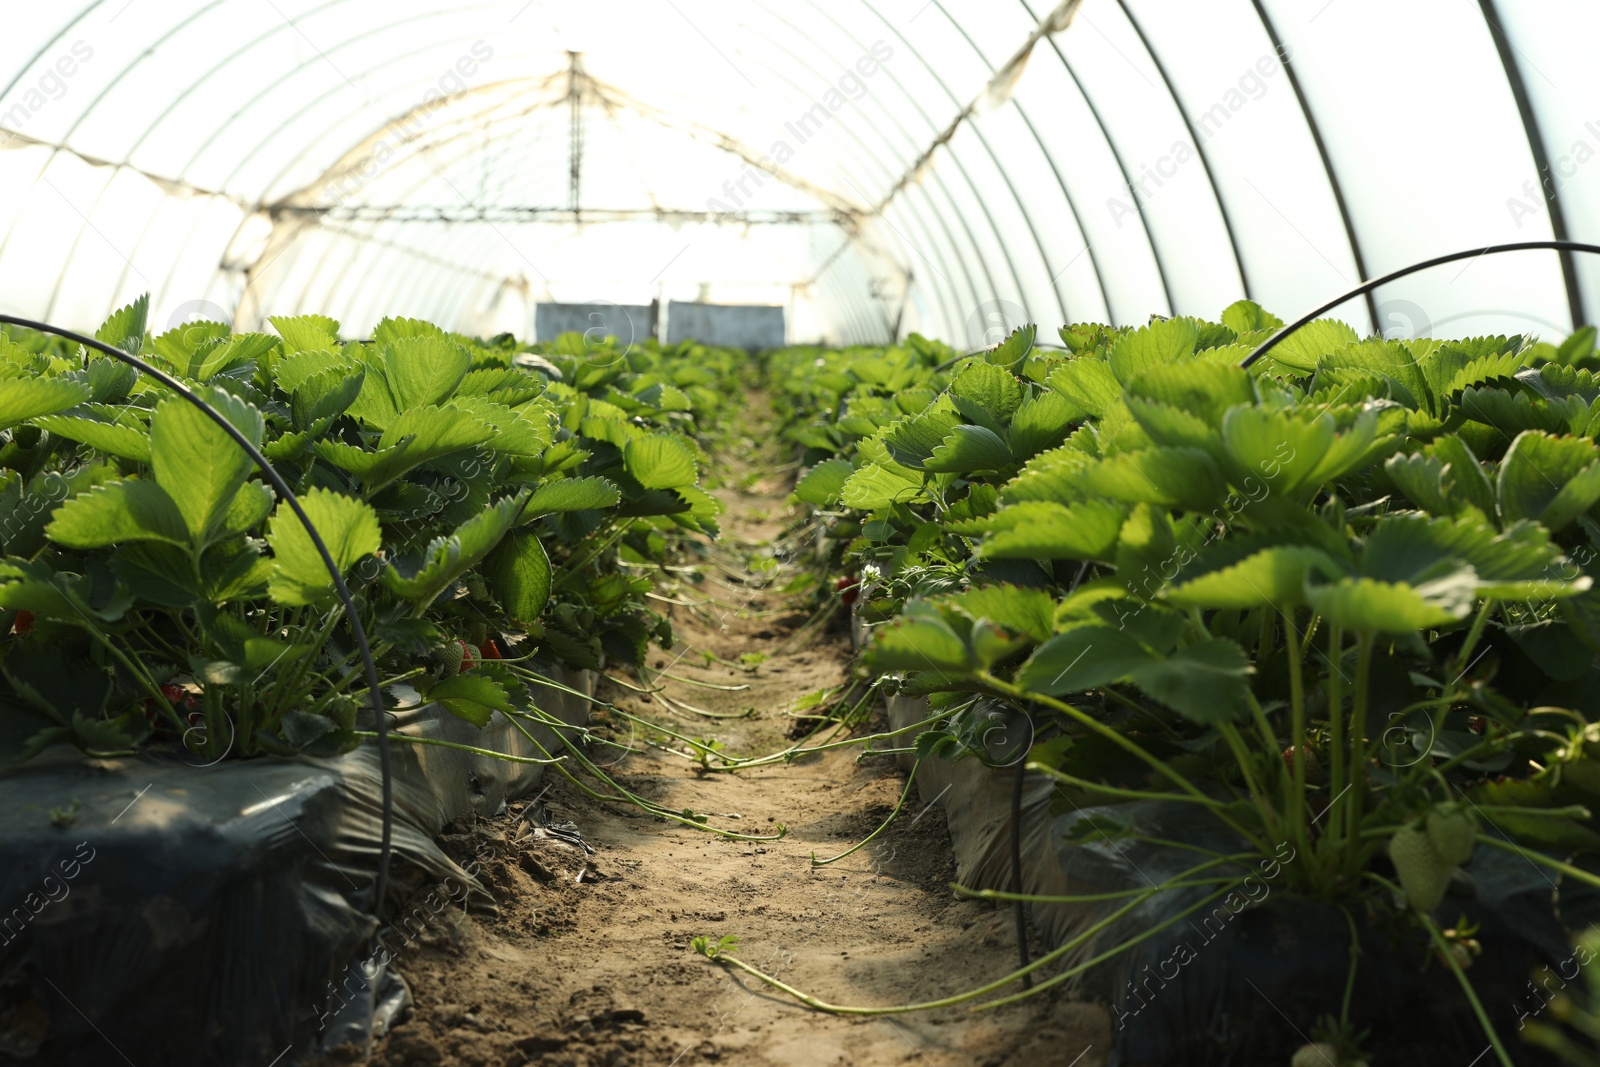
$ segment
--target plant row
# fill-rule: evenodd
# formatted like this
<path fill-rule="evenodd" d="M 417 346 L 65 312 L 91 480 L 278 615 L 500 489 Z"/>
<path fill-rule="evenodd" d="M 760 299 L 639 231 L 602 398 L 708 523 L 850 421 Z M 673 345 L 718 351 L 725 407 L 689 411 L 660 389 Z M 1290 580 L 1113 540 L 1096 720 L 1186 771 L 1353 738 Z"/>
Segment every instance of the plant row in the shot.
<path fill-rule="evenodd" d="M 1074 833 L 1098 841 L 1141 836 L 1119 805 L 1150 799 L 1191 806 L 1230 830 L 1238 851 L 1223 856 L 1195 848 L 1192 870 L 1127 900 L 1124 912 L 1163 890 L 1207 887 L 1207 904 L 1233 899 L 1253 865 L 1294 850 L 1279 883 L 1293 894 L 1408 923 L 1419 952 L 1456 973 L 1504 1063 L 1509 1055 L 1471 989 L 1469 969 L 1480 948 L 1462 917 L 1472 881 L 1461 869 L 1481 847 L 1519 851 L 1550 874 L 1553 909 L 1576 931 L 1600 880 L 1588 872 L 1600 844 L 1587 807 L 1600 795 L 1600 559 L 1600 358 L 1591 327 L 1554 346 L 1522 335 L 1455 340 L 1362 338 L 1340 321 L 1316 320 L 1243 369 L 1242 362 L 1283 323 L 1246 300 L 1211 322 L 1173 317 L 1133 329 L 1073 324 L 1047 349 L 1027 326 L 992 350 L 968 357 L 917 336 L 890 348 L 785 350 L 770 363 L 785 431 L 808 467 L 795 493 L 815 510 L 858 617 L 875 624 L 866 666 L 956 712 L 918 741 L 917 753 L 995 753 L 973 693 L 1005 698 L 1026 708 L 1036 724 L 1029 765 L 1057 780 L 1058 811 L 1095 808 Z M 1330 993 L 1330 1037 L 1350 1046 L 1349 996 Z M 1032 970 L 1081 944 L 1077 937 Z"/>
<path fill-rule="evenodd" d="M 616 347 L 570 335 L 532 355 L 507 336 L 481 342 L 411 319 L 384 319 L 366 341 L 342 340 L 338 323 L 318 315 L 272 318 L 273 333 L 234 333 L 224 324 L 198 321 L 149 337 L 144 298 L 112 315 L 95 337 L 176 377 L 260 449 L 294 490 L 350 586 L 386 689 L 403 681 L 475 724 L 525 706 L 531 656 L 582 668 L 642 661 L 649 643 L 670 644 L 670 623 L 648 607 L 655 573 L 690 538 L 715 537 L 720 505 L 707 490 L 705 445 L 728 408 L 739 357 L 697 345 Z M 359 744 L 358 711 L 369 699 L 351 629 L 329 573 L 300 521 L 274 493 L 244 451 L 200 410 L 126 364 L 60 339 L 18 330 L 0 336 L 0 633 L 0 761 L 22 760 L 59 741 L 98 755 L 128 752 L 145 743 L 176 744 L 204 757 L 343 752 Z"/>

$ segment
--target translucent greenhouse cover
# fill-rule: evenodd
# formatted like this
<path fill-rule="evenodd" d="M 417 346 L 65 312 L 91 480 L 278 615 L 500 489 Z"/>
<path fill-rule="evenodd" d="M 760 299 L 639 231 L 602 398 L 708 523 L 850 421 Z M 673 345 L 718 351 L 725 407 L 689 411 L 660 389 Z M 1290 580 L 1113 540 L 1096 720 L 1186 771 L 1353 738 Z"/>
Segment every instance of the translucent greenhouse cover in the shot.
<path fill-rule="evenodd" d="M 0 61 L 0 309 L 85 327 L 142 292 L 153 294 L 153 328 L 201 316 L 252 329 L 273 313 L 325 312 L 356 336 L 390 313 L 423 317 L 469 333 L 530 332 L 538 302 L 687 300 L 783 305 L 792 341 L 874 342 L 917 331 L 962 345 L 991 343 L 1017 322 L 1146 321 L 1151 314 L 1216 314 L 1246 295 L 1286 318 L 1409 261 L 1493 242 L 1559 237 L 1600 242 L 1600 100 L 1591 77 L 1600 3 L 1572 0 L 925 0 L 69 0 L 6 6 Z M 1561 333 L 1600 314 L 1600 261 L 1542 250 L 1471 260 L 1416 274 L 1338 309 L 1357 328 L 1394 334 Z"/>

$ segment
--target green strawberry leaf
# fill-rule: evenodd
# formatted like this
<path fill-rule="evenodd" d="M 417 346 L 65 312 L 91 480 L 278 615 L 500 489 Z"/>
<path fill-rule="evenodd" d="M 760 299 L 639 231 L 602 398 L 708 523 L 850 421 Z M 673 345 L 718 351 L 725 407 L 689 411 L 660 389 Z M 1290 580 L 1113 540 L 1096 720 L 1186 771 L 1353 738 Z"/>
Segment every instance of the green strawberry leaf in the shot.
<path fill-rule="evenodd" d="M 296 429 L 305 430 L 341 415 L 354 403 L 365 382 L 365 368 L 331 367 L 301 379 L 292 389 L 291 412 Z M 293 358 L 304 358 L 304 354 Z"/>
<path fill-rule="evenodd" d="M 578 478 L 564 478 L 544 483 L 535 490 L 527 502 L 521 521 L 526 522 L 547 514 L 600 509 L 617 506 L 622 495 L 616 485 L 605 478 L 591 476 Z"/>
<path fill-rule="evenodd" d="M 483 568 L 489 588 L 512 622 L 525 626 L 537 620 L 550 598 L 552 579 L 551 563 L 539 538 L 531 533 L 511 532 L 487 558 Z"/>
<path fill-rule="evenodd" d="M 1306 599 L 1312 610 L 1348 630 L 1367 634 L 1386 633 L 1401 634 L 1448 625 L 1465 617 L 1476 603 L 1477 578 L 1468 567 L 1418 586 L 1380 581 L 1366 577 L 1344 579 L 1330 584 L 1308 586 Z"/>
<path fill-rule="evenodd" d="M 968 474 L 980 471 L 1002 471 L 1015 465 L 1013 458 L 1004 441 L 993 431 L 981 426 L 963 424 L 954 426 L 944 440 L 924 461 L 923 468 L 931 472 Z"/>
<path fill-rule="evenodd" d="M 1033 348 L 1036 335 L 1036 326 L 1030 323 L 1019 327 L 997 346 L 984 355 L 987 362 L 1013 372 L 1024 362 Z"/>
<path fill-rule="evenodd" d="M 955 632 L 938 612 L 926 604 L 910 604 L 902 615 L 875 632 L 864 654 L 867 665 L 879 672 L 929 671 L 946 676 L 963 676 L 976 666 L 976 660 L 963 637 Z"/>
<path fill-rule="evenodd" d="M 117 348 L 132 355 L 138 355 L 143 347 L 150 301 L 149 293 L 145 293 L 131 303 L 116 311 L 102 324 L 95 334 L 95 339 Z"/>
<path fill-rule="evenodd" d="M 206 591 L 195 571 L 193 561 L 186 548 L 167 543 L 147 541 L 122 544 L 112 555 L 109 562 L 111 571 L 133 596 L 160 606 L 179 609 L 191 607 L 205 599 Z"/>
<path fill-rule="evenodd" d="M 283 339 L 285 354 L 291 354 L 306 350 L 335 350 L 339 348 L 338 335 L 339 323 L 326 316 L 307 314 L 293 317 L 278 316 L 270 317 L 269 321 Z"/>
<path fill-rule="evenodd" d="M 629 439 L 623 447 L 624 468 L 646 489 L 674 489 L 693 485 L 698 477 L 697 463 L 691 447 L 681 438 L 667 434 L 653 434 Z"/>
<path fill-rule="evenodd" d="M 846 482 L 855 471 L 849 460 L 834 458 L 822 462 L 811 468 L 796 484 L 794 492 L 796 497 L 803 502 L 819 507 L 829 507 L 836 503 Z"/>
<path fill-rule="evenodd" d="M 1318 319 L 1301 327 L 1272 349 L 1268 356 L 1285 366 L 1304 371 L 1315 370 L 1323 358 L 1337 349 L 1359 340 L 1357 332 L 1345 323 L 1330 319 Z"/>
<path fill-rule="evenodd" d="M 29 420 L 74 408 L 90 399 L 92 390 L 83 382 L 60 378 L 27 377 L 19 368 L 0 373 L 0 429 L 9 428 Z"/>
<path fill-rule="evenodd" d="M 111 421 L 86 408 L 79 407 L 78 414 L 47 415 L 34 420 L 34 424 L 56 435 L 88 446 L 100 452 L 141 463 L 149 463 L 151 456 L 149 431 L 134 421 Z"/>
<path fill-rule="evenodd" d="M 974 587 L 941 600 L 941 604 L 956 608 L 975 620 L 987 619 L 1007 629 L 1023 633 L 1036 642 L 1048 639 L 1054 631 L 1053 619 L 1055 607 L 1055 599 L 1043 590 L 1005 584 Z"/>
<path fill-rule="evenodd" d="M 1008 431 L 1008 443 L 1010 450 L 1018 461 L 1026 461 L 1038 454 L 1061 445 L 1069 435 L 1076 409 L 1059 393 L 1050 391 L 1024 397 L 1014 413 Z"/>
<path fill-rule="evenodd" d="M 1275 330 L 1281 328 L 1284 324 L 1282 320 L 1261 308 L 1259 304 L 1247 299 L 1234 302 L 1222 312 L 1220 321 L 1237 333 L 1242 334 L 1262 330 Z"/>
<path fill-rule="evenodd" d="M 27 610 L 37 615 L 99 632 L 98 623 L 118 622 L 132 604 L 132 596 L 123 589 L 118 589 L 108 598 L 96 598 L 89 579 L 75 574 L 54 571 L 45 564 L 12 558 L 0 560 L 0 608 Z M 91 606 L 100 601 L 100 607 Z"/>
<path fill-rule="evenodd" d="M 1138 669 L 1153 662 L 1156 657 L 1125 631 L 1104 626 L 1086 625 L 1073 628 L 1052 637 L 1041 645 L 1017 671 L 1014 683 L 1031 692 L 1055 696 L 1097 688 L 1127 678 Z"/>
<path fill-rule="evenodd" d="M 1508 523 L 1525 519 L 1537 521 L 1555 533 L 1570 524 L 1600 500 L 1600 450 L 1592 440 L 1568 437 L 1557 437 L 1531 430 L 1518 434 L 1501 463 L 1498 479 L 1501 517 Z"/>
<path fill-rule="evenodd" d="M 1140 373 L 1148 369 L 1178 363 L 1193 358 L 1199 339 L 1199 331 L 1195 320 L 1181 317 L 1154 322 L 1122 335 L 1112 344 L 1107 362 L 1117 381 L 1125 385 Z"/>
<path fill-rule="evenodd" d="M 374 451 L 335 441 L 317 441 L 312 448 L 326 461 L 359 477 L 370 496 L 420 465 L 487 442 L 494 436 L 494 427 L 467 412 L 453 408 L 417 407 L 400 414 L 384 431 Z"/>
<path fill-rule="evenodd" d="M 419 566 L 405 573 L 391 561 L 383 571 L 383 581 L 392 591 L 412 604 L 416 616 L 420 617 L 438 596 L 458 578 L 477 565 L 498 545 L 515 522 L 526 501 L 525 495 L 504 498 L 461 525 L 449 535 L 434 538 L 425 549 Z"/>
<path fill-rule="evenodd" d="M 1010 418 L 1022 400 L 1022 383 L 1004 367 L 986 362 L 972 362 L 951 382 L 950 391 L 953 396 L 967 399 L 978 405 L 995 420 L 1002 423 Z"/>
<path fill-rule="evenodd" d="M 213 530 L 255 468 L 253 461 L 224 430 L 193 405 L 181 399 L 171 398 L 161 401 L 151 421 L 151 464 L 156 483 L 170 496 L 182 514 L 193 543 L 200 547 L 208 543 Z M 220 412 L 251 444 L 259 446 L 265 428 L 261 413 L 245 401 L 215 388 L 196 392 Z"/>
<path fill-rule="evenodd" d="M 292 394 L 307 380 L 329 372 L 349 373 L 355 371 L 365 378 L 365 365 L 350 359 L 336 347 L 328 349 L 302 350 L 273 361 L 271 371 L 274 381 L 284 393 Z"/>
<path fill-rule="evenodd" d="M 1070 360 L 1055 367 L 1046 378 L 1046 383 L 1072 405 L 1075 419 L 1086 415 L 1101 417 L 1122 396 L 1122 388 L 1108 364 L 1102 360 L 1086 356 Z"/>
<path fill-rule="evenodd" d="M 881 434 L 881 443 L 893 461 L 909 468 L 919 468 L 943 443 L 953 429 L 963 421 L 949 395 L 942 395 L 918 415 L 898 420 Z"/>
<path fill-rule="evenodd" d="M 1113 561 L 1122 527 L 1130 511 L 1126 506 L 1112 501 L 1092 500 L 1068 505 L 1043 501 L 1019 503 L 1003 508 L 982 521 L 991 532 L 978 547 L 978 557 L 985 559 L 1059 559 Z"/>
<path fill-rule="evenodd" d="M 97 486 L 68 500 L 57 509 L 45 533 L 53 540 L 69 547 L 83 549 L 99 548 L 126 542 L 151 540 L 164 542 L 187 549 L 191 542 L 184 516 L 169 495 L 152 481 L 126 479 Z"/>
<path fill-rule="evenodd" d="M 1232 641 L 1216 638 L 1182 648 L 1167 657 L 1136 668 L 1132 673 L 1132 680 L 1144 692 L 1195 723 L 1216 724 L 1236 720 L 1248 710 L 1249 676 L 1254 672 L 1243 650 Z"/>
<path fill-rule="evenodd" d="M 452 396 L 471 367 L 471 356 L 464 348 L 441 334 L 398 337 L 384 346 L 381 362 L 396 410 L 402 415 L 414 409 L 440 405 Z"/>
<path fill-rule="evenodd" d="M 279 505 L 270 522 L 266 540 L 273 553 L 269 592 L 275 602 L 291 606 L 318 604 L 334 595 L 334 579 L 298 516 L 285 503 Z M 377 551 L 382 543 L 377 513 L 365 502 L 315 487 L 299 498 L 300 502 L 317 533 L 321 537 L 342 576 L 357 561 Z"/>
<path fill-rule="evenodd" d="M 885 465 L 870 463 L 853 472 L 840 489 L 840 500 L 844 506 L 864 511 L 871 511 L 897 503 L 908 503 L 923 496 L 923 476 L 896 463 Z"/>
<path fill-rule="evenodd" d="M 1320 549 L 1298 545 L 1285 545 L 1262 550 L 1233 565 L 1201 575 L 1164 591 L 1163 596 L 1170 603 L 1181 608 L 1246 610 L 1266 605 L 1281 610 L 1304 605 L 1306 576 L 1314 571 L 1325 578 L 1337 578 L 1343 571 L 1336 561 Z"/>
<path fill-rule="evenodd" d="M 1138 414 L 1131 398 L 1153 401 L 1193 416 L 1210 428 L 1221 428 L 1224 413 L 1236 405 L 1255 403 L 1257 399 L 1255 386 L 1247 371 L 1235 365 L 1201 361 L 1188 361 L 1183 363 L 1156 365 L 1141 373 L 1129 383 L 1127 391 L 1131 408 Z"/>
<path fill-rule="evenodd" d="M 481 728 L 487 726 L 496 710 L 509 713 L 517 710 L 510 698 L 505 687 L 486 674 L 476 671 L 469 671 L 444 679 L 428 687 L 425 696 L 428 700 L 443 704 L 452 714 Z"/>

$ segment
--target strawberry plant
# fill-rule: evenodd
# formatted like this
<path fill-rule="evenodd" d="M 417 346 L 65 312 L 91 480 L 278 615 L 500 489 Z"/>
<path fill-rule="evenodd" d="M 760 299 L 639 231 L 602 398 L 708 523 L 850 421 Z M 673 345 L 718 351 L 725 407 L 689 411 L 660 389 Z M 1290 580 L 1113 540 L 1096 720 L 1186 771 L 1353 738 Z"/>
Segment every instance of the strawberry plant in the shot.
<path fill-rule="evenodd" d="M 481 343 L 415 320 L 385 319 L 368 342 L 342 342 L 337 323 L 315 315 L 271 320 L 275 334 L 234 334 L 221 323 L 190 323 L 152 338 L 145 335 L 146 299 L 115 313 L 96 337 L 149 360 L 203 397 L 266 455 L 293 486 L 352 589 L 387 685 L 406 680 L 455 714 L 483 726 L 494 713 L 530 714 L 524 689 L 535 650 L 580 667 L 642 660 L 649 642 L 670 643 L 670 627 L 646 606 L 652 572 L 685 536 L 715 535 L 719 505 L 701 486 L 703 432 L 696 411 L 721 409 L 734 356 L 690 346 L 619 351 L 562 338 L 531 368 L 508 343 Z M 204 757 L 343 752 L 362 740 L 355 713 L 364 698 L 357 655 L 328 573 L 299 520 L 276 500 L 241 449 L 215 424 L 121 364 L 54 339 L 14 330 L 0 338 L 0 621 L 11 636 L 0 648 L 0 719 L 8 738 L 6 759 L 24 759 L 56 741 L 108 755 L 151 742 L 179 744 Z"/>
<path fill-rule="evenodd" d="M 1579 860 L 1600 846 L 1588 813 L 1600 784 L 1595 652 L 1600 646 L 1600 445 L 1600 356 L 1590 329 L 1557 346 L 1515 336 L 1450 341 L 1365 339 L 1335 320 L 1311 322 L 1246 369 L 1240 362 L 1282 322 L 1246 301 L 1214 323 L 1178 317 L 1134 329 L 1066 326 L 1057 352 L 1038 349 L 1030 326 L 991 351 L 962 359 L 919 341 L 874 353 L 781 352 L 772 362 L 790 435 L 808 466 L 795 494 L 815 508 L 839 566 L 861 574 L 859 617 L 878 624 L 863 659 L 906 692 L 931 694 L 937 707 L 974 693 L 1011 700 L 1039 721 L 1031 767 L 1054 778 L 1067 809 L 1155 800 L 1191 806 L 1231 832 L 1238 852 L 1198 859 L 1185 875 L 1112 904 L 1085 901 L 1099 920 L 1025 972 L 1075 951 L 1126 910 L 1165 890 L 1214 884 L 1213 901 L 1236 889 L 1252 864 L 1292 849 L 1281 883 L 1293 894 L 1351 909 L 1384 909 L 1413 922 L 1420 952 L 1445 943 L 1453 873 L 1480 848 L 1515 851 L 1570 885 L 1600 886 Z M 919 742 L 918 753 L 971 749 L 970 706 Z M 1454 953 L 1445 955 L 1503 1062 L 1511 1062 Z M 1034 992 L 1069 979 L 1109 953 L 1036 983 Z M 1102 832 L 1139 837 L 1132 823 Z"/>

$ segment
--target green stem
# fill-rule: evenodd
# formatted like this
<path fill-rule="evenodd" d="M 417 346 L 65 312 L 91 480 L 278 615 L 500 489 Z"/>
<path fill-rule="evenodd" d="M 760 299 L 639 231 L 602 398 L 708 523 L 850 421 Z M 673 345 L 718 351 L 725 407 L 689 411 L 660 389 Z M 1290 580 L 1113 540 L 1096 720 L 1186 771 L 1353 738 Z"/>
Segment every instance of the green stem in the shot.
<path fill-rule="evenodd" d="M 1066 714 L 1130 753 L 1174 784 L 1191 798 L 1209 806 L 1214 817 L 1234 831 L 1246 842 L 1264 853 L 1269 851 L 1263 838 L 1227 813 L 1228 805 L 1208 796 L 1182 774 L 1126 736 L 1100 722 L 1081 710 L 1053 697 L 1028 692 L 994 677 L 986 672 L 980 672 L 979 679 L 987 685 L 998 685 L 1002 693 L 1018 699 L 1037 702 Z"/>
<path fill-rule="evenodd" d="M 1289 675 L 1291 704 L 1292 785 L 1286 817 L 1288 824 L 1295 836 L 1297 848 L 1309 850 L 1309 831 L 1306 819 L 1305 791 L 1306 781 L 1306 752 L 1308 741 L 1305 717 L 1305 700 L 1302 657 L 1303 653 L 1291 610 L 1284 613 L 1284 627 Z"/>
<path fill-rule="evenodd" d="M 1029 990 L 975 1006 L 972 1010 L 985 1010 L 1015 1003 L 1074 977 L 1154 936 L 1158 933 L 1182 919 L 1232 892 L 1245 883 L 1239 880 L 1132 938 L 1039 983 Z"/>
<path fill-rule="evenodd" d="M 1532 862 L 1548 867 L 1593 887 L 1600 888 L 1600 878 L 1594 874 L 1536 851 L 1527 850 L 1504 840 L 1480 833 L 1477 837 L 1478 842 L 1519 856 Z"/>
<path fill-rule="evenodd" d="M 1032 701 L 1044 704 L 1067 715 L 1148 765 L 1191 796 L 1209 804 L 1213 801 L 1183 775 L 1127 737 L 1074 706 L 1047 695 L 1031 692 L 998 678 L 987 671 L 978 671 L 975 677 L 985 685 L 1004 695 L 1023 701 Z"/>
<path fill-rule="evenodd" d="M 813 868 L 825 866 L 851 855 L 872 841 L 885 831 L 902 809 L 914 784 L 917 771 L 921 767 L 922 760 L 920 756 L 914 763 L 898 801 L 886 819 L 875 829 L 858 843 L 845 851 L 828 859 L 817 860 L 814 850 L 811 854 L 811 864 Z"/>
<path fill-rule="evenodd" d="M 1103 695 L 1148 719 L 1166 734 L 1174 738 L 1182 737 L 1174 729 L 1153 712 L 1137 701 L 1131 699 L 1110 685 L 1101 690 Z"/>
<path fill-rule="evenodd" d="M 561 762 L 565 757 L 540 758 L 516 756 L 493 750 L 470 745 L 433 738 L 415 736 L 392 730 L 388 735 L 390 739 L 411 744 L 449 748 L 513 763 L 548 765 Z M 376 739 L 378 735 L 375 731 L 358 730 L 353 732 L 355 736 L 365 739 Z"/>
<path fill-rule="evenodd" d="M 972 890 L 956 884 L 954 889 L 962 898 L 1012 902 L 1056 904 L 1080 904 L 1122 899 L 1149 891 L 1142 888 L 1098 894 L 1060 896 L 1014 893 L 995 890 Z M 1178 889 L 1222 885 L 1236 886 L 1240 884 L 1238 877 L 1218 877 L 1218 878 L 1177 881 L 1169 880 L 1162 883 L 1164 889 Z"/>
<path fill-rule="evenodd" d="M 934 725 L 953 714 L 949 709 L 942 709 L 934 715 L 898 729 L 824 744 L 806 747 L 795 746 L 778 752 L 759 757 L 732 760 L 728 769 L 741 770 L 781 763 L 786 764 L 801 756 L 863 744 L 870 745 L 873 741 L 886 739 Z"/>
<path fill-rule="evenodd" d="M 158 704 L 175 726 L 182 730 L 186 730 L 189 724 L 183 719 L 139 663 L 122 652 L 109 638 L 96 627 L 89 625 L 88 630 L 99 643 L 122 665 L 127 669 L 134 679 Z"/>
<path fill-rule="evenodd" d="M 625 535 L 632 523 L 624 521 L 580 562 L 574 563 L 569 562 L 560 565 L 561 577 L 557 582 L 558 588 L 567 589 L 570 581 L 576 578 L 582 569 L 595 561 Z"/>
<path fill-rule="evenodd" d="M 973 990 L 940 999 L 905 1005 L 882 1007 L 870 1007 L 839 1005 L 823 1001 L 786 984 L 739 959 L 719 953 L 709 957 L 715 962 L 730 965 L 787 994 L 809 1007 L 831 1014 L 871 1016 L 902 1014 L 953 1006 L 993 993 L 1048 965 L 1083 944 L 1158 892 L 1159 888 L 1145 891 L 1142 895 L 1094 924 L 1056 949 L 1028 965 Z M 1223 895 L 1225 891 L 1216 894 L 1195 907 L 1202 906 Z M 1119 946 L 1112 954 L 1129 946 Z"/>
<path fill-rule="evenodd" d="M 1369 763 L 1368 744 L 1366 734 L 1366 716 L 1370 695 L 1370 670 L 1373 647 L 1373 636 L 1369 633 L 1360 633 L 1357 642 L 1357 674 L 1352 705 L 1350 739 L 1351 754 L 1350 783 L 1346 803 L 1348 813 L 1344 828 L 1348 833 L 1359 829 Z"/>
<path fill-rule="evenodd" d="M 1485 815 L 1511 815 L 1527 817 L 1569 818 L 1582 820 L 1591 817 L 1591 811 L 1582 805 L 1571 805 L 1559 808 L 1546 808 L 1505 805 L 1475 804 L 1474 809 Z"/>
<path fill-rule="evenodd" d="M 508 721 L 574 785 L 587 795 L 607 802 L 628 803 L 651 815 L 733 840 L 763 842 L 781 839 L 787 830 L 779 823 L 779 833 L 771 835 L 756 835 L 742 834 L 712 826 L 663 807 L 631 793 L 593 764 L 577 745 L 568 745 L 568 753 L 576 763 L 597 780 L 616 791 L 616 795 L 601 793 L 591 788 L 570 771 L 565 760 L 557 761 L 537 738 L 525 728 L 519 720 L 524 717 L 535 718 L 524 714 L 508 716 Z M 534 721 L 555 723 L 561 727 L 571 729 L 569 725 L 545 718 Z"/>
<path fill-rule="evenodd" d="M 1341 906 L 1341 910 L 1347 922 L 1351 939 L 1349 969 L 1341 1007 L 1340 1021 L 1342 1029 L 1348 1030 L 1350 1008 L 1356 977 L 1358 962 L 1361 952 L 1358 931 L 1353 917 L 1347 908 Z"/>
<path fill-rule="evenodd" d="M 1487 622 L 1497 604 L 1495 600 L 1485 600 L 1477 613 L 1460 650 L 1449 668 L 1452 678 L 1457 678 L 1467 670 L 1472 651 L 1481 637 Z"/>
<path fill-rule="evenodd" d="M 1223 809 L 1227 806 L 1225 802 L 1206 797 L 1202 799 L 1184 795 L 1132 789 L 1107 785 L 1078 777 L 1040 763 L 1030 762 L 1026 769 L 1041 772 L 1064 784 L 1071 785 L 1091 792 L 1130 799 L 1199 804 L 1213 810 Z"/>
<path fill-rule="evenodd" d="M 972 890 L 958 884 L 953 887 L 957 894 L 971 899 L 986 899 L 1010 902 L 1016 901 L 1044 903 L 1084 903 L 1118 899 L 1150 893 L 1147 887 L 1097 894 L 1061 896 L 1043 896 L 995 890 Z M 1194 880 L 1192 876 L 1226 863 L 1241 862 L 1257 858 L 1256 853 L 1239 853 L 1229 856 L 1220 856 L 1197 865 L 1164 881 L 1161 888 L 1171 889 L 1210 884 L 1239 884 L 1238 876 L 1213 880 Z"/>
<path fill-rule="evenodd" d="M 1454 975 L 1466 996 L 1479 1023 L 1494 1049 L 1502 1067 L 1514 1067 L 1513 1062 L 1474 989 L 1436 925 L 1429 916 L 1418 914 L 1418 918 L 1428 933 L 1438 952 Z M 1403 894 L 1401 888 L 1388 880 L 1376 875 L 1369 875 L 1372 879 L 1381 883 L 1394 892 Z"/>
<path fill-rule="evenodd" d="M 1330 781 L 1335 797 L 1344 784 L 1345 766 L 1342 677 L 1343 628 L 1335 623 L 1330 630 L 1330 670 L 1328 676 L 1328 718 L 1330 726 Z M 1329 809 L 1326 835 L 1337 840 L 1339 836 L 1340 811 Z"/>
<path fill-rule="evenodd" d="M 1236 727 L 1227 722 L 1221 722 L 1217 727 L 1233 754 L 1253 803 L 1267 828 L 1270 837 L 1281 837 L 1276 828 L 1278 817 L 1267 794 L 1256 780 L 1249 753 Z"/>

